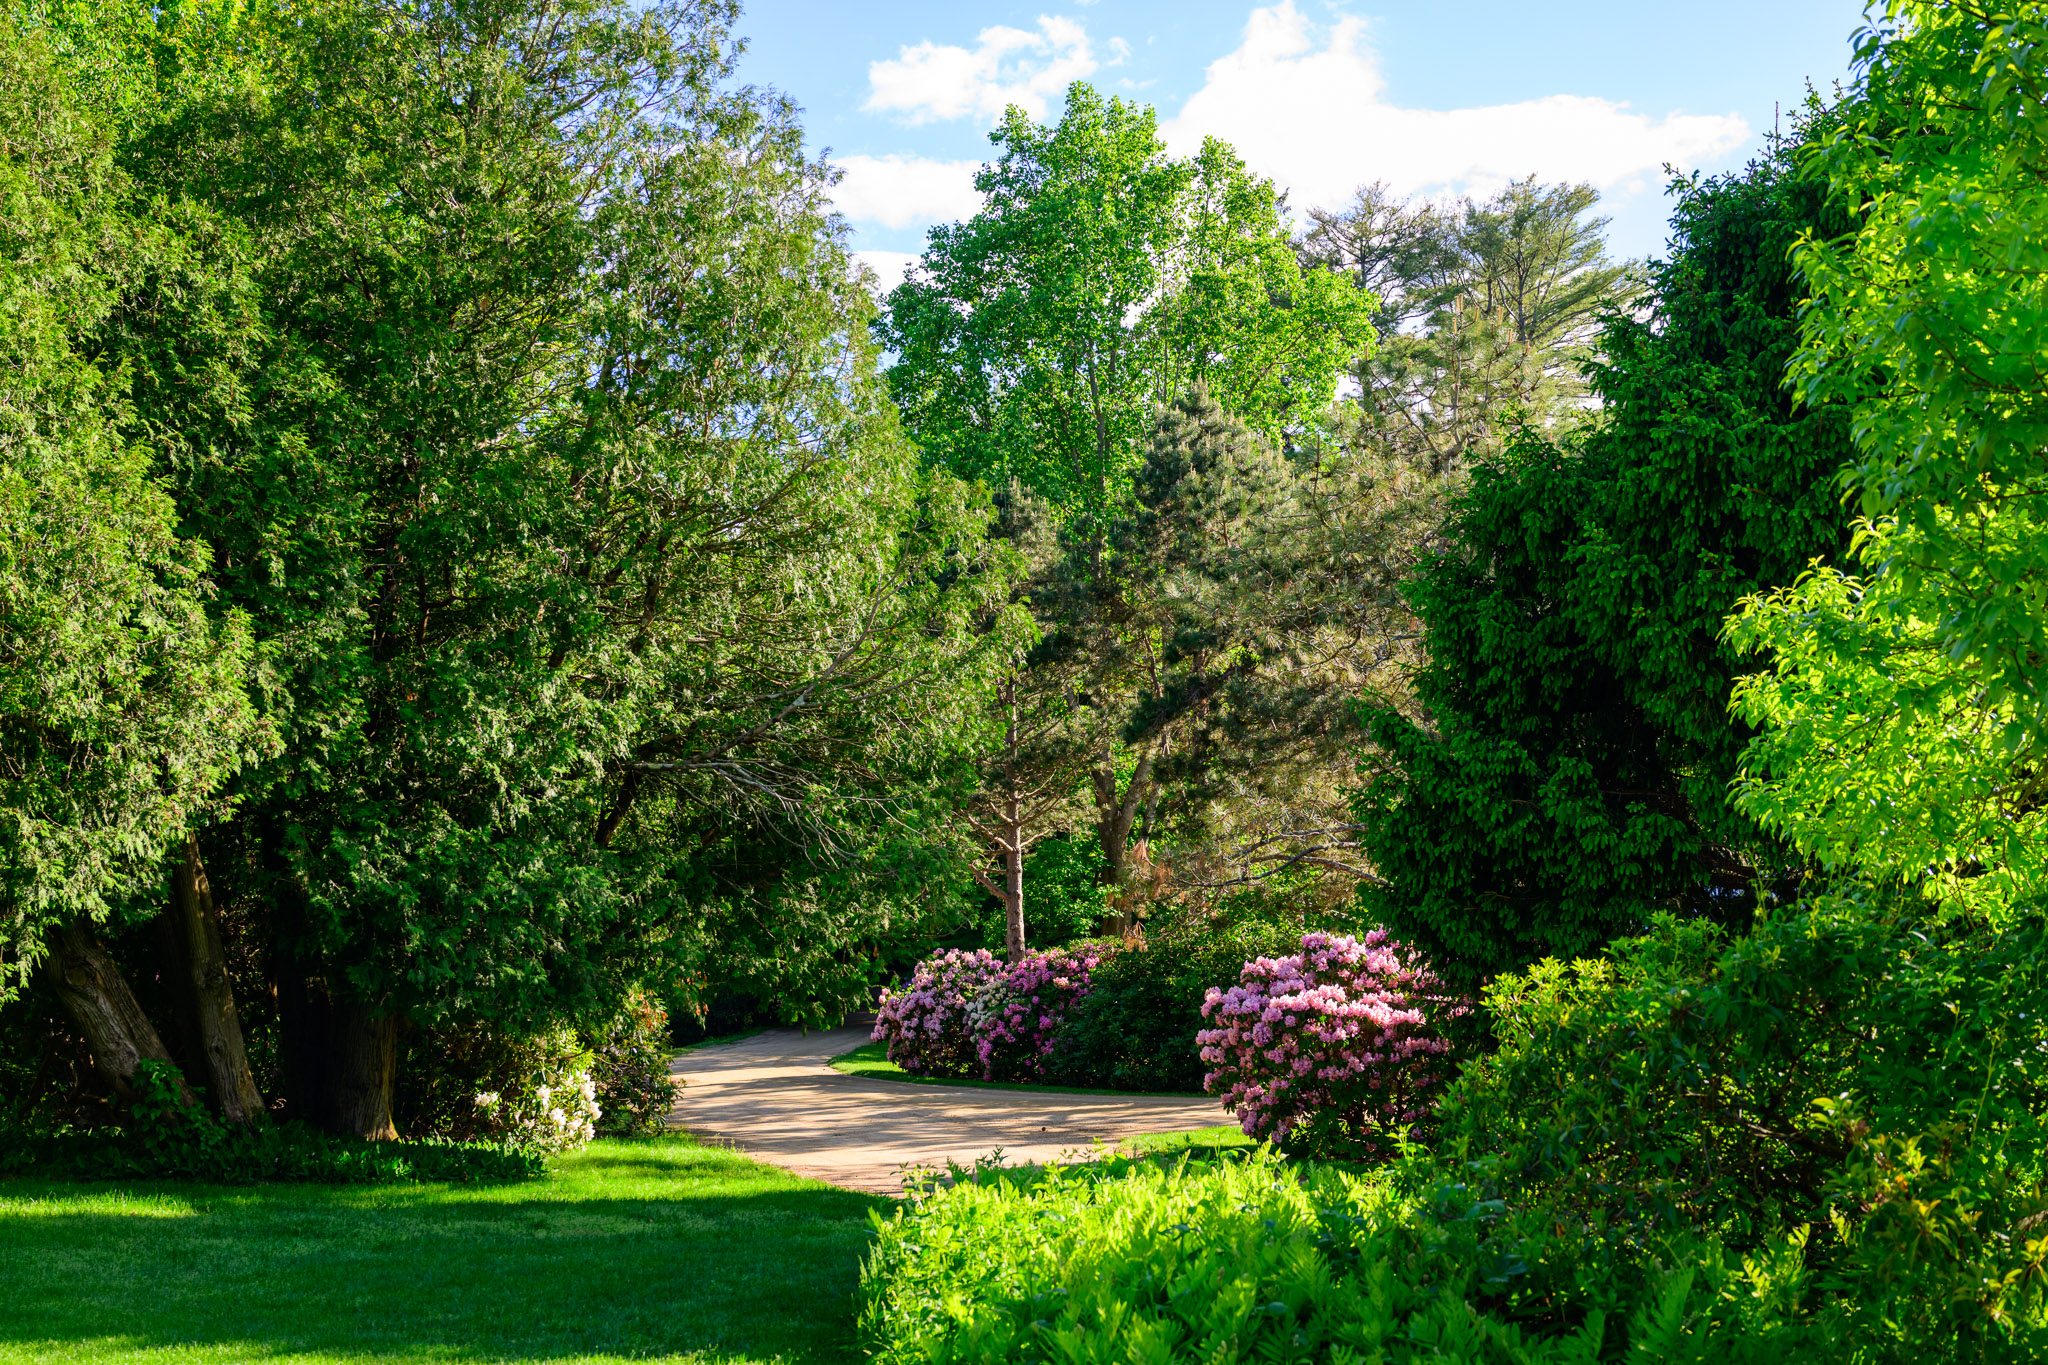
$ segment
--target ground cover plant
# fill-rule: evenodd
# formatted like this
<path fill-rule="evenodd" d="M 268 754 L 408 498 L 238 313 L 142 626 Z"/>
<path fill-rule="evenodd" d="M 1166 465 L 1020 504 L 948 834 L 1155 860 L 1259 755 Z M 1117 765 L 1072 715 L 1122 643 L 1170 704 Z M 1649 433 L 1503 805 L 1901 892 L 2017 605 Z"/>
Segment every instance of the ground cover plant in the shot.
<path fill-rule="evenodd" d="M 866 1215 L 887 1201 L 832 1189 L 675 1136 L 649 1140 L 604 1140 L 555 1161 L 541 1180 L 460 1185 L 230 1187 L 191 1182 L 82 1185 L 20 1178 L 0 1184 L 0 1361 L 125 1360 L 349 1362 L 538 1359 L 587 1362 L 638 1360 L 816 1365 L 854 1360 L 851 1297 L 870 1230 Z"/>
<path fill-rule="evenodd" d="M 989 1170 L 879 1220 L 879 1237 L 863 1274 L 860 1322 L 863 1346 L 880 1362 L 1013 1362 L 1247 1360 L 1544 1365 L 1623 1358 L 1695 1362 L 1784 1361 L 1814 1342 L 1786 1319 L 1803 1286 L 1784 1258 L 1756 1264 L 1735 1263 L 1681 1239 L 1659 1248 L 1688 1262 L 1654 1269 L 1632 1285 L 1595 1285 L 1596 1307 L 1573 1306 L 1569 1322 L 1544 1324 L 1544 1305 L 1519 1294 L 1517 1278 L 1541 1243 L 1527 1228 L 1503 1232 L 1496 1207 L 1457 1187 L 1412 1193 L 1383 1176 L 1291 1165 L 1266 1152 L 1245 1159 L 1107 1162 L 1091 1167 L 1003 1175 Z"/>

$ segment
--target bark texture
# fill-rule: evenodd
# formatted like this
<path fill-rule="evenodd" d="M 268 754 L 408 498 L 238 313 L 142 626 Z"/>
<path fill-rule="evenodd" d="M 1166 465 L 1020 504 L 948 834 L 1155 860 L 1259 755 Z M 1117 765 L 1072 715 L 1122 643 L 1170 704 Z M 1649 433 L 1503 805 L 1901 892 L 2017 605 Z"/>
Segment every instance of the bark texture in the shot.
<path fill-rule="evenodd" d="M 86 924 L 74 923 L 55 929 L 48 938 L 50 979 L 58 999 L 86 1039 L 95 1062 L 124 1100 L 133 1096 L 136 1067 L 143 1060 L 170 1063 L 182 1103 L 195 1101 L 153 1024 L 142 1009 L 128 983 Z"/>
<path fill-rule="evenodd" d="M 334 1006 L 330 1070 L 330 1126 L 338 1133 L 374 1140 L 394 1140 L 398 1137 L 391 1110 L 399 1020 L 356 1001 Z"/>
<path fill-rule="evenodd" d="M 250 1068 L 243 1035 L 226 972 L 219 918 L 195 838 L 188 836 L 173 873 L 171 929 L 186 990 L 179 992 L 190 1013 L 195 1065 L 206 1086 L 212 1107 L 228 1122 L 244 1126 L 262 1118 L 267 1110 Z"/>

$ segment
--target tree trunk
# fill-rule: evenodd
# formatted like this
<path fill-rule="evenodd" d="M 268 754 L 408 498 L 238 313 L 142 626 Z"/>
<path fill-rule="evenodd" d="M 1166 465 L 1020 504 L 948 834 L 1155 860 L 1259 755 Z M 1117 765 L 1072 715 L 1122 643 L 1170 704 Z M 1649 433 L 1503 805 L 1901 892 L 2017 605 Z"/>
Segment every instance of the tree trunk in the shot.
<path fill-rule="evenodd" d="M 189 834 L 173 872 L 171 927 L 183 980 L 180 995 L 191 1011 L 197 1066 L 207 1088 L 212 1106 L 228 1123 L 245 1126 L 262 1118 L 267 1111 L 249 1066 L 243 1034 L 226 974 L 219 919 L 195 838 Z"/>
<path fill-rule="evenodd" d="M 1026 952 L 1024 910 L 1024 831 L 1018 815 L 1018 803 L 1013 793 L 1008 804 L 1007 845 L 1005 849 L 1005 878 L 1003 898 L 1006 915 L 1006 956 L 1012 964 L 1021 962 Z"/>
<path fill-rule="evenodd" d="M 329 1123 L 335 1132 L 375 1140 L 395 1140 L 398 1135 L 390 1113 L 395 1072 L 398 1019 L 359 1002 L 351 1001 L 335 1004 L 331 1038 Z"/>
<path fill-rule="evenodd" d="M 1152 786 L 1151 778 L 1157 751 L 1149 746 L 1137 759 L 1127 790 L 1118 793 L 1112 753 L 1105 753 L 1100 767 L 1092 775 L 1096 798 L 1098 842 L 1105 860 L 1101 880 L 1109 889 L 1114 904 L 1097 929 L 1104 936 L 1121 936 L 1129 932 L 1131 917 L 1121 903 L 1126 893 L 1128 854 L 1131 833 Z"/>
<path fill-rule="evenodd" d="M 281 821 L 266 817 L 258 827 L 259 846 L 270 890 L 272 917 L 266 961 L 276 1008 L 278 1065 L 276 1087 L 282 1118 L 332 1130 L 329 1077 L 333 1012 L 323 977 L 324 967 L 312 945 L 304 889 L 286 852 L 287 830 Z"/>
<path fill-rule="evenodd" d="M 124 1101 L 133 1097 L 136 1066 L 145 1060 L 168 1063 L 182 1103 L 193 1104 L 194 1098 L 161 1039 L 112 959 L 104 952 L 87 924 L 75 923 L 56 928 L 48 937 L 51 980 L 58 998 L 87 1041 L 95 1062 Z"/>

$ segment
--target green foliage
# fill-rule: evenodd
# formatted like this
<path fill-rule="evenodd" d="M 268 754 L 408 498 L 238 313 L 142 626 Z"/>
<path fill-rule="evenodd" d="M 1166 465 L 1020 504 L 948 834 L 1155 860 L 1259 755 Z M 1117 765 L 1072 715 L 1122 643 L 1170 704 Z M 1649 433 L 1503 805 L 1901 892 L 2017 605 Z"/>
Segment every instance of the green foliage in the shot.
<path fill-rule="evenodd" d="M 2048 1113 L 2048 922 L 1991 940 L 1912 929 L 1911 909 L 1835 901 L 1771 915 L 1747 937 L 1673 919 L 1605 961 L 1547 962 L 1489 992 L 1499 1051 L 1471 1065 L 1443 1102 L 1440 1141 L 1366 1177 L 1261 1158 L 1247 1165 L 1105 1168 L 978 1180 L 926 1199 L 884 1226 L 867 1274 L 862 1324 L 882 1360 L 1205 1359 L 1212 1351 L 1305 1360 L 2022 1361 L 2048 1344 L 2048 1298 L 2037 1269 L 2047 1251 Z"/>
<path fill-rule="evenodd" d="M 342 1184 L 426 1181 L 512 1180 L 539 1176 L 544 1168 L 538 1152 L 499 1143 L 431 1138 L 399 1142 L 375 1142 L 330 1135 L 295 1122 L 244 1127 L 226 1126 L 205 1110 L 181 1103 L 171 1069 L 165 1063 L 144 1061 L 136 1069 L 136 1097 L 122 1127 L 13 1134 L 8 1159 L 15 1172 L 48 1179 L 195 1179 L 224 1184 L 299 1182 Z"/>
<path fill-rule="evenodd" d="M 878 875 L 891 836 L 920 830 L 1027 622 L 1006 604 L 1010 561 L 981 494 L 920 462 L 897 428 L 868 331 L 874 308 L 789 104 L 733 84 L 735 4 L 694 0 L 649 9 L 597 0 L 492 0 L 484 6 L 179 7 L 94 0 L 37 10 L 60 67 L 48 102 L 25 77 L 6 85 L 15 107 L 89 108 L 81 165 L 110 164 L 80 200 L 145 222 L 151 255 L 75 272 L 96 290 L 79 309 L 126 461 L 67 493 L 70 511 L 139 554 L 135 602 L 104 591 L 63 630 L 109 634 L 77 661 L 129 695 L 113 712 L 187 746 L 164 752 L 140 730 L 77 737 L 168 788 L 119 800 L 125 855 L 151 865 L 155 824 L 178 823 L 253 744 L 230 685 L 253 659 L 258 703 L 280 743 L 234 781 L 232 817 L 208 837 L 214 893 L 282 989 L 437 1028 L 604 1021 L 634 981 L 716 988 L 768 976 L 801 1019 L 833 1018 L 865 997 L 884 924 L 916 920 L 921 877 Z M 9 672 L 10 707 L 68 683 L 47 667 Z M 34 791 L 8 796 L 26 840 L 44 839 Z M 214 623 L 197 604 L 210 549 Z M 63 788 L 96 803 L 83 769 Z"/>
<path fill-rule="evenodd" d="M 970 221 L 933 228 L 926 254 L 890 298 L 884 343 L 900 357 L 888 376 L 910 434 L 933 463 L 998 486 L 1016 478 L 1064 514 L 1104 511 L 1120 499 L 1141 457 L 1154 406 L 1203 381 L 1226 407 L 1274 441 L 1319 419 L 1346 364 L 1371 345 L 1367 297 L 1334 275 L 1300 271 L 1270 183 L 1254 178 L 1228 146 L 1210 138 L 1192 159 L 1172 159 L 1157 135 L 1155 112 L 1074 84 L 1058 125 L 1041 128 L 1014 106 L 990 138 L 1001 152 L 976 178 L 985 205 Z"/>
<path fill-rule="evenodd" d="M 626 1137 L 652 1136 L 662 1131 L 678 1096 L 682 1081 L 670 1075 L 669 1025 L 666 1011 L 644 991 L 635 991 L 616 1020 L 593 1037 L 592 1074 L 601 1115 L 596 1126 L 599 1135 Z"/>
<path fill-rule="evenodd" d="M 1025 860 L 1025 882 L 1028 889 L 1029 945 L 1033 948 L 1060 947 L 1094 935 L 1108 909 L 1109 891 L 1099 876 L 1104 865 L 1099 847 L 1093 840 L 1065 833 L 1049 837 L 1032 848 Z M 976 922 L 983 946 L 995 951 L 1004 949 L 1006 928 L 1002 904 L 992 899 L 983 902 Z"/>
<path fill-rule="evenodd" d="M 1637 268 L 1608 260 L 1603 238 L 1608 219 L 1588 216 L 1599 198 L 1591 185 L 1538 185 L 1533 177 L 1512 183 L 1484 203 L 1466 199 L 1454 206 L 1395 198 L 1383 183 L 1368 184 L 1344 210 L 1313 209 L 1301 252 L 1314 265 L 1347 273 L 1376 298 L 1380 345 L 1354 369 L 1361 392 L 1344 430 L 1345 442 L 1392 458 L 1406 468 L 1445 475 L 1498 456 L 1511 422 L 1548 428 L 1573 417 L 1587 396 L 1583 369 L 1606 313 L 1629 305 L 1643 284 Z"/>
<path fill-rule="evenodd" d="M 178 510 L 153 475 L 151 450 L 137 428 L 118 359 L 104 354 L 98 335 L 123 298 L 189 249 L 179 224 L 159 206 L 135 205 L 112 138 L 66 81 L 49 33 L 18 9 L 0 21 L 0 811 L 0 1000 L 12 994 L 38 958 L 49 925 L 81 916 L 103 920 L 122 896 L 155 883 L 162 853 L 187 825 L 220 812 L 225 779 L 266 741 L 243 691 L 252 649 L 248 624 L 238 613 L 209 614 L 208 549 L 180 532 Z"/>
<path fill-rule="evenodd" d="M 1691 1363 L 1858 1358 L 1841 1335 L 1809 1329 L 1793 1316 L 1808 1283 L 1795 1246 L 1739 1263 L 1696 1241 L 1669 1245 L 1694 1265 L 1651 1264 L 1634 1275 L 1590 1275 L 1567 1300 L 1538 1301 L 1518 1288 L 1547 1237 L 1537 1226 L 1503 1227 L 1499 1206 L 1453 1186 L 1406 1194 L 1384 1177 L 1286 1165 L 1264 1152 L 1249 1159 L 1158 1166 L 1117 1161 L 1026 1180 L 987 1171 L 884 1219 L 862 1280 L 860 1327 L 868 1351 L 885 1363 L 1256 1360 L 1517 1365 L 1630 1360 Z"/>
<path fill-rule="evenodd" d="M 1235 985 L 1244 961 L 1300 949 L 1300 927 L 1249 919 L 1212 927 L 1195 914 L 1153 925 L 1146 935 L 1107 957 L 1091 974 L 1090 991 L 1070 1013 L 1061 1030 L 1050 1065 L 1052 1075 L 1065 1083 L 1120 1090 L 1201 1093 L 1206 1070 L 1194 1037 L 1205 1025 L 1200 1011 L 1207 990 Z"/>
<path fill-rule="evenodd" d="M 1763 731 L 1745 759 L 1744 807 L 1828 866 L 1880 879 L 1917 879 L 1956 911 L 1998 919 L 2037 899 L 2048 882 L 2048 766 L 2048 530 L 2041 504 L 2048 487 L 2048 408 L 2039 379 L 2048 340 L 2048 130 L 2039 112 L 2048 88 L 2048 10 L 2036 3 L 2008 8 L 1895 2 L 1860 42 L 1861 77 L 1836 129 L 1815 149 L 1813 164 L 1860 220 L 1854 235 L 1811 234 L 1796 259 L 1813 293 L 1792 375 L 1804 400 L 1841 403 L 1853 413 L 1855 454 L 1841 479 L 1858 513 L 1855 555 L 1861 574 L 1821 565 L 1796 585 L 1751 599 L 1729 629 L 1739 647 L 1771 649 L 1776 667 L 1745 682 L 1737 705 Z"/>
<path fill-rule="evenodd" d="M 1609 320 L 1592 384 L 1604 403 L 1602 421 L 1557 442 L 1527 430 L 1499 463 L 1478 467 L 1450 522 L 1451 542 L 1418 568 L 1408 594 L 1428 632 L 1428 661 L 1413 681 L 1424 722 L 1379 709 L 1357 813 L 1361 842 L 1380 879 L 1365 895 L 1371 916 L 1418 946 L 1447 977 L 1471 981 L 1545 957 L 1589 954 L 1666 907 L 1736 925 L 1747 921 L 1758 891 L 1789 893 L 1803 860 L 1731 807 L 1727 790 L 1749 732 L 1724 711 L 1732 680 L 1749 664 L 1714 636 L 1742 594 L 1790 579 L 1843 542 L 1828 478 L 1850 455 L 1845 413 L 1834 407 L 1796 406 L 1780 379 L 1797 341 L 1798 288 L 1785 255 L 1804 230 L 1834 231 L 1846 221 L 1789 148 L 1738 177 L 1679 184 L 1672 259 L 1652 267 L 1653 315 Z"/>
<path fill-rule="evenodd" d="M 1915 1351 L 2026 1355 L 2020 1343 L 2037 1340 L 2048 1311 L 2035 1268 L 2048 1243 L 2037 1230 L 2048 1201 L 2048 1080 L 2041 1009 L 2048 1001 L 2048 921 L 1996 936 L 1938 929 L 1915 904 L 1833 897 L 1769 916 L 1750 934 L 1719 944 L 1711 929 L 1667 921 L 1649 939 L 1617 945 L 1611 962 L 1547 963 L 1497 983 L 1488 998 L 1502 1046 L 1471 1067 L 1445 1103 L 1438 1163 L 1534 1221 L 1592 1229 L 1598 1240 L 1531 1272 L 1535 1290 L 1547 1276 L 1581 1274 L 1577 1261 L 1626 1257 L 1680 1231 L 1706 1235 L 1746 1258 L 1795 1238 L 1813 1290 L 1812 1321 L 1869 1346 L 1872 1359 L 1915 1359 Z"/>

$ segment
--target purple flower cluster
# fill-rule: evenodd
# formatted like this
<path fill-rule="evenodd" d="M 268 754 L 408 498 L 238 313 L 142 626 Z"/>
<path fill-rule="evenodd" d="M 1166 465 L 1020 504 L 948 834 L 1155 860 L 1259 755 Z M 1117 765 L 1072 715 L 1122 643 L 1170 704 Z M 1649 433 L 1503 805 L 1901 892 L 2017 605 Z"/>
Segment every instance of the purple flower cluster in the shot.
<path fill-rule="evenodd" d="M 938 1076 L 969 1076 L 982 1069 L 967 1006 L 990 983 L 1005 975 L 1003 960 L 985 950 L 948 950 L 920 963 L 902 989 L 884 992 L 871 1039 L 888 1042 L 888 1058 L 909 1073 Z"/>
<path fill-rule="evenodd" d="M 1237 987 L 1208 990 L 1201 1013 L 1214 1025 L 1197 1034 L 1209 1093 L 1221 1095 L 1249 1137 L 1280 1140 L 1302 1127 L 1331 1149 L 1375 1145 L 1385 1137 L 1407 1131 L 1430 1114 L 1447 1071 L 1448 1043 L 1430 1032 L 1421 1004 L 1440 990 L 1435 978 L 1414 963 L 1406 947 L 1376 929 L 1361 939 L 1317 933 L 1304 935 L 1300 954 L 1245 962 Z"/>
<path fill-rule="evenodd" d="M 1089 992 L 1091 974 L 1111 949 L 1102 943 L 1081 943 L 1069 948 L 1031 952 L 984 988 L 969 1007 L 984 1080 L 1037 1081 L 1048 1079 L 1047 1066 L 1058 1034 L 1073 1006 Z"/>

